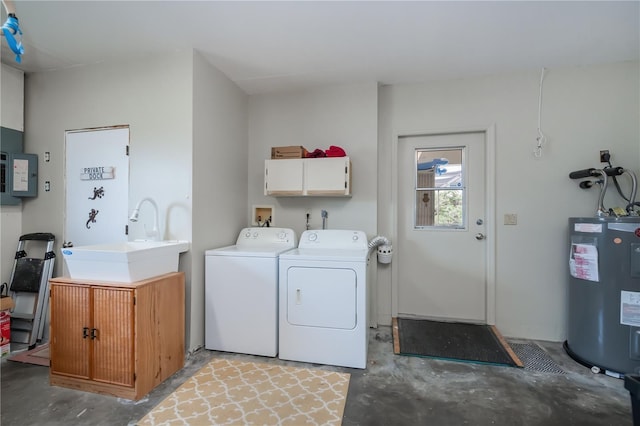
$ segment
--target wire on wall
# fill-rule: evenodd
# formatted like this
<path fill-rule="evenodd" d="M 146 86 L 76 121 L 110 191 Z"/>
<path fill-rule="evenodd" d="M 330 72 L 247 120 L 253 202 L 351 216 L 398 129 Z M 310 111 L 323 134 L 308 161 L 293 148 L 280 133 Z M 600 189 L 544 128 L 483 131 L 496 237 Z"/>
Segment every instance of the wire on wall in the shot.
<path fill-rule="evenodd" d="M 536 158 L 541 158 L 543 145 L 546 143 L 547 139 L 542 130 L 541 118 L 542 114 L 542 103 L 543 85 L 545 74 L 546 68 L 543 67 L 541 71 L 539 90 L 538 120 L 538 131 L 537 144 L 536 148 L 533 153 Z"/>

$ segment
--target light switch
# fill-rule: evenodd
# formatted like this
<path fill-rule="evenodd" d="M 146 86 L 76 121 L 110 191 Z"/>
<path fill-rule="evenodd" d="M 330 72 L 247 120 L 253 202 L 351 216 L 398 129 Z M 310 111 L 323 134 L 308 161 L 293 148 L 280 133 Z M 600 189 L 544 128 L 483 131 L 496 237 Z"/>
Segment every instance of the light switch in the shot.
<path fill-rule="evenodd" d="M 504 215 L 504 224 L 507 225 L 517 225 L 517 214 L 513 213 L 507 213 L 505 214 Z"/>

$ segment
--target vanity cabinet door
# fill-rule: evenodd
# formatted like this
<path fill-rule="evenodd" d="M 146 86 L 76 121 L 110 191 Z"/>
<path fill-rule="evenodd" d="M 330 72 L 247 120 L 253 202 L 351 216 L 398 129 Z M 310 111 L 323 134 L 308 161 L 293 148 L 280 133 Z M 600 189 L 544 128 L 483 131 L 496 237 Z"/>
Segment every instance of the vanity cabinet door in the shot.
<path fill-rule="evenodd" d="M 51 333 L 50 346 L 51 372 L 57 374 L 79 378 L 90 378 L 89 354 L 90 348 L 90 286 L 81 285 L 51 284 L 50 291 L 50 319 Z"/>
<path fill-rule="evenodd" d="M 130 289 L 91 287 L 83 285 L 68 285 L 52 284 L 50 297 L 51 303 L 51 372 L 63 375 L 119 385 L 134 386 L 134 302 L 134 291 Z"/>
<path fill-rule="evenodd" d="M 93 380 L 117 385 L 134 386 L 134 290 L 123 288 L 114 288 L 94 287 L 92 290 L 93 320 L 92 336 L 93 352 L 91 359 Z"/>

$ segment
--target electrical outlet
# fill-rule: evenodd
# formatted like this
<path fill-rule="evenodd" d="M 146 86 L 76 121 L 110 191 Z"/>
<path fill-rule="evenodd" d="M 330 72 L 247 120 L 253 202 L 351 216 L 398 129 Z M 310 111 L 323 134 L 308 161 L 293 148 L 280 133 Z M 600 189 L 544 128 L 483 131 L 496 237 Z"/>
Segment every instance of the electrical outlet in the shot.
<path fill-rule="evenodd" d="M 513 213 L 506 213 L 508 214 L 504 214 L 504 224 L 507 225 L 517 225 L 517 214 Z"/>
<path fill-rule="evenodd" d="M 610 155 L 608 150 L 600 150 L 600 162 L 605 163 L 609 162 L 610 158 Z"/>

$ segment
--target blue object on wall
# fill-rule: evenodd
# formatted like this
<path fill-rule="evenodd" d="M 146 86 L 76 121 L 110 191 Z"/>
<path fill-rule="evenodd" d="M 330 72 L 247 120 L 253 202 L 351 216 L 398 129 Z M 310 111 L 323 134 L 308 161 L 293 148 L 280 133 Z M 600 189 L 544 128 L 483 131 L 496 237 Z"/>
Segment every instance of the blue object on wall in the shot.
<path fill-rule="evenodd" d="M 2 30 L 9 46 L 12 51 L 16 54 L 15 60 L 19 63 L 21 62 L 21 55 L 24 54 L 24 49 L 21 42 L 22 34 L 17 17 L 10 15 L 2 26 Z M 20 36 L 20 41 L 16 41 L 14 35 L 17 34 Z"/>

